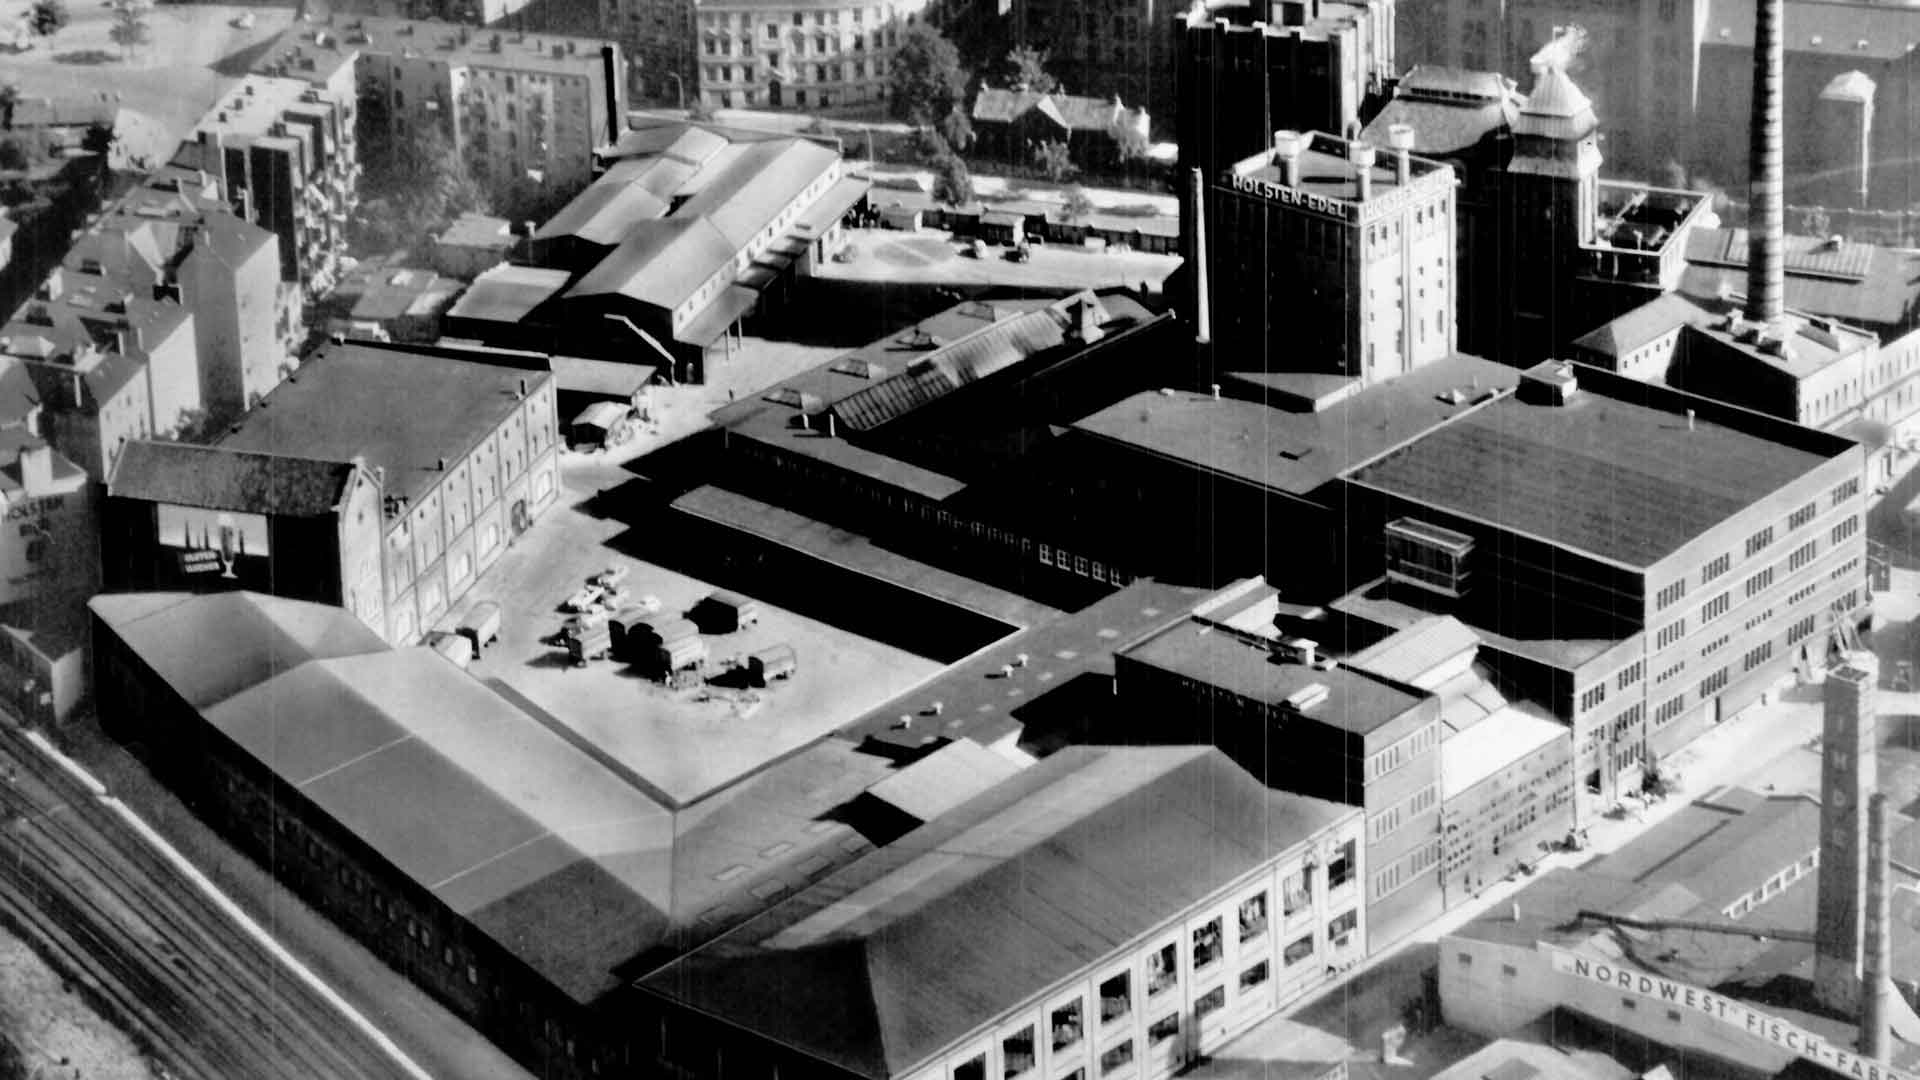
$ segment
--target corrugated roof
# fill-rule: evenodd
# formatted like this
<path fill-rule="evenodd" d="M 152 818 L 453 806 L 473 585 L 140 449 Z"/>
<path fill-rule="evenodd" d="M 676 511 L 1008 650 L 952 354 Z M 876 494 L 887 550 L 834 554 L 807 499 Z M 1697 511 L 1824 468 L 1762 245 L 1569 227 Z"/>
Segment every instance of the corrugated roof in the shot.
<path fill-rule="evenodd" d="M 1920 256 L 1912 252 L 1843 240 L 1836 249 L 1827 237 L 1785 236 L 1787 306 L 1794 309 L 1888 332 L 1904 332 L 1920 321 Z M 1694 229 L 1685 252 L 1689 265 L 1682 278 L 1680 290 L 1703 300 L 1719 296 L 1722 287 L 1735 292 L 1746 292 L 1747 234 L 1746 229 Z"/>
<path fill-rule="evenodd" d="M 839 420 L 856 431 L 868 431 L 897 419 L 961 387 L 1005 369 L 1038 352 L 1060 345 L 1065 339 L 1065 314 L 1051 307 L 1026 312 L 984 326 L 965 337 L 915 359 L 904 370 L 841 399 L 832 406 Z"/>
<path fill-rule="evenodd" d="M 340 503 L 355 467 L 348 461 L 301 457 L 252 450 L 144 440 L 125 445 L 108 483 L 108 496 L 219 510 L 291 516 L 319 516 L 332 513 Z"/>
<path fill-rule="evenodd" d="M 672 816 L 578 748 L 424 647 L 309 662 L 236 695 L 206 711 L 208 721 L 400 871 L 577 1001 L 589 1001 L 620 983 L 612 970 L 660 935 L 670 905 L 673 835 Z"/>
<path fill-rule="evenodd" d="M 1659 406 L 1602 395 L 1584 386 L 1565 406 L 1526 404 L 1511 395 L 1446 424 L 1350 475 L 1349 482 L 1394 493 L 1445 511 L 1631 566 L 1647 567 L 1709 529 L 1827 461 L 1828 455 L 1729 427 L 1720 419 L 1701 417 L 1691 426 L 1678 411 L 1696 398 L 1675 394 Z"/>
<path fill-rule="evenodd" d="M 1020 767 L 1009 759 L 966 738 L 959 738 L 895 772 L 868 789 L 868 794 L 923 822 L 932 821 L 1018 772 Z"/>
<path fill-rule="evenodd" d="M 201 594 L 161 592 L 155 593 L 101 594 L 88 603 L 93 613 L 190 707 L 203 710 L 306 662 L 383 651 L 388 647 L 381 635 L 340 607 L 249 592 Z"/>
<path fill-rule="evenodd" d="M 846 1070 L 877 1080 L 907 1074 L 984 1021 L 1022 1003 L 1285 853 L 1359 812 L 1322 801 L 1270 791 L 1213 748 L 1073 748 L 1056 754 L 687 957 L 641 980 L 642 988 L 743 1026 Z"/>

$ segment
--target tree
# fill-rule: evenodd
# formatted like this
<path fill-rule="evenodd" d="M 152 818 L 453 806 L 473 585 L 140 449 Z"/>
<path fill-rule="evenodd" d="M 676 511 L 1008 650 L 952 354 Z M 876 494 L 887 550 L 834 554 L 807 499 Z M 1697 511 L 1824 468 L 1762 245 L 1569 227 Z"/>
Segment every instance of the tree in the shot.
<path fill-rule="evenodd" d="M 1013 88 L 1041 94 L 1052 94 L 1058 89 L 1058 80 L 1044 69 L 1049 52 L 1029 47 L 1020 47 L 1007 52 L 1005 60 L 1008 68 L 1008 79 Z"/>
<path fill-rule="evenodd" d="M 89 125 L 82 139 L 82 149 L 88 153 L 104 155 L 108 154 L 118 142 L 117 134 L 111 122 L 105 121 L 96 121 Z"/>
<path fill-rule="evenodd" d="M 1090 216 L 1097 209 L 1085 188 L 1076 186 L 1067 192 L 1063 204 L 1063 211 L 1068 221 L 1080 221 Z"/>
<path fill-rule="evenodd" d="M 699 122 L 709 122 L 714 119 L 715 111 L 704 99 L 696 99 L 688 108 L 688 119 Z"/>
<path fill-rule="evenodd" d="M 935 132 L 929 135 L 928 165 L 933 173 L 932 197 L 940 204 L 957 207 L 964 206 L 973 200 L 974 195 L 971 175 L 963 160 L 948 147 L 943 138 Z"/>
<path fill-rule="evenodd" d="M 890 66 L 888 100 L 890 114 L 896 119 L 924 128 L 947 114 L 963 99 L 966 76 L 961 68 L 958 53 L 950 41 L 925 22 L 907 28 Z"/>
<path fill-rule="evenodd" d="M 1067 143 L 1063 140 L 1044 140 L 1034 147 L 1033 158 L 1035 165 L 1053 182 L 1061 182 L 1078 171 L 1071 159 Z"/>
<path fill-rule="evenodd" d="M 113 0 L 113 15 L 114 23 L 109 32 L 110 39 L 121 48 L 124 58 L 151 41 L 151 28 L 147 18 L 151 5 L 151 0 Z"/>
<path fill-rule="evenodd" d="M 35 0 L 29 12 L 29 24 L 33 32 L 40 37 L 50 38 L 70 23 L 70 15 L 63 0 Z"/>
<path fill-rule="evenodd" d="M 941 121 L 939 134 L 954 151 L 963 152 L 971 147 L 976 138 L 969 114 L 962 105 L 956 102 Z"/>
<path fill-rule="evenodd" d="M 814 116 L 800 130 L 802 134 L 821 136 L 836 136 L 836 130 L 832 124 L 822 117 Z"/>
<path fill-rule="evenodd" d="M 20 99 L 20 92 L 18 86 L 12 83 L 0 84 L 0 130 L 12 131 L 15 109 Z"/>
<path fill-rule="evenodd" d="M 1808 209 L 1802 214 L 1801 230 L 1803 235 L 1809 235 L 1824 239 L 1831 234 L 1832 223 L 1831 218 L 1825 208 L 1816 206 Z"/>
<path fill-rule="evenodd" d="M 19 139 L 12 137 L 0 139 L 0 171 L 21 171 L 27 169 L 30 163 L 26 149 Z"/>

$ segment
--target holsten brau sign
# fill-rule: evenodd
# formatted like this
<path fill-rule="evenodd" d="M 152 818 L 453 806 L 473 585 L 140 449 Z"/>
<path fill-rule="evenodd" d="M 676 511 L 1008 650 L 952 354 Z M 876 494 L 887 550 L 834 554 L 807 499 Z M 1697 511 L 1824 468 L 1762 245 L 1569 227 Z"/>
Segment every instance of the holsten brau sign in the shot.
<path fill-rule="evenodd" d="M 1727 1026 L 1753 1039 L 1773 1045 L 1829 1069 L 1862 1080 L 1920 1080 L 1912 1075 L 1860 1056 L 1788 1022 L 1721 995 L 1605 961 L 1594 959 L 1544 945 L 1551 958 L 1553 971 L 1661 1002 L 1681 1011 L 1683 1023 L 1709 1022 Z"/>
<path fill-rule="evenodd" d="M 1376 194 L 1364 203 L 1343 200 L 1231 171 L 1227 175 L 1228 184 L 1236 192 L 1303 209 L 1350 223 L 1366 224 L 1399 212 L 1422 193 L 1418 186 L 1400 186 Z"/>

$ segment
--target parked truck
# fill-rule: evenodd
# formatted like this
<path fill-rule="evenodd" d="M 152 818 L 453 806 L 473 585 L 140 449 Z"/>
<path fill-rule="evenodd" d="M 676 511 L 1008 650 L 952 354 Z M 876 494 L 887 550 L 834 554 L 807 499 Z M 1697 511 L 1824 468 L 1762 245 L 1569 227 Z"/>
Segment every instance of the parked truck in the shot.
<path fill-rule="evenodd" d="M 491 601 L 482 601 L 473 606 L 459 624 L 458 633 L 471 640 L 476 657 L 487 646 L 497 641 L 501 627 L 502 617 L 500 605 Z"/>
<path fill-rule="evenodd" d="M 748 671 L 751 682 L 760 687 L 767 687 L 774 681 L 787 679 L 797 672 L 797 657 L 792 646 L 784 643 L 751 654 L 748 658 Z"/>

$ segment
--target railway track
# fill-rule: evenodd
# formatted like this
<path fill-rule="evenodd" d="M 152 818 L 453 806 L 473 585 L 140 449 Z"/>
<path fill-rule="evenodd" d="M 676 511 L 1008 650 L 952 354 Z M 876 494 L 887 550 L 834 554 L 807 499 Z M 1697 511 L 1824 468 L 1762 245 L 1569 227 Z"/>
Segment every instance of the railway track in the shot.
<path fill-rule="evenodd" d="M 0 723 L 0 766 L 25 779 L 0 783 L 0 914 L 50 953 L 72 978 L 80 981 L 144 1043 L 151 1055 L 180 1080 L 324 1080 L 416 1078 L 303 980 L 293 977 L 270 951 L 236 924 L 121 819 L 112 800 L 50 762 L 22 740 L 18 732 Z"/>

